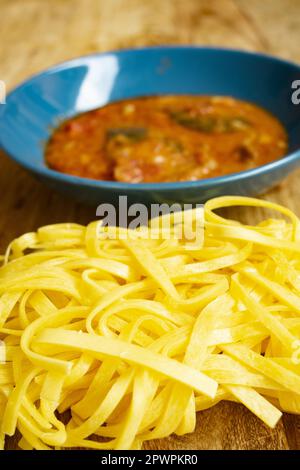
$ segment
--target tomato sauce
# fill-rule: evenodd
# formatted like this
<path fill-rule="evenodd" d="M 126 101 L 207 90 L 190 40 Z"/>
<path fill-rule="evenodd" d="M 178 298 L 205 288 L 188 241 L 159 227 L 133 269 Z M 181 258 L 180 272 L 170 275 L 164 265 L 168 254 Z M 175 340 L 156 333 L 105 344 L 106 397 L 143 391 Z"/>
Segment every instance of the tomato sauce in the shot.
<path fill-rule="evenodd" d="M 286 131 L 278 120 L 267 111 L 253 104 L 229 97 L 207 96 L 158 96 L 156 97 L 138 98 L 115 102 L 64 121 L 53 133 L 46 146 L 45 157 L 49 167 L 61 172 L 82 177 L 131 183 L 190 181 L 238 172 L 265 164 L 284 156 L 287 151 L 288 144 Z"/>

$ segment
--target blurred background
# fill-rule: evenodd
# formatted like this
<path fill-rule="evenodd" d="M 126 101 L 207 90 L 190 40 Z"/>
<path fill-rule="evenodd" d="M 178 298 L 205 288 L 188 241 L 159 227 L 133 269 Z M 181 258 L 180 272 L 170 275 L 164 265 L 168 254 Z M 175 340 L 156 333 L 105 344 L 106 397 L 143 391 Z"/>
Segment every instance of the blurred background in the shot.
<path fill-rule="evenodd" d="M 294 0 L 61 0 L 0 0 L 1 21 L 0 26 L 0 78 L 6 81 L 8 87 L 11 87 L 29 75 L 53 64 L 79 55 L 112 49 L 146 45 L 171 44 L 208 44 L 263 51 L 300 62 L 300 0 Z"/>

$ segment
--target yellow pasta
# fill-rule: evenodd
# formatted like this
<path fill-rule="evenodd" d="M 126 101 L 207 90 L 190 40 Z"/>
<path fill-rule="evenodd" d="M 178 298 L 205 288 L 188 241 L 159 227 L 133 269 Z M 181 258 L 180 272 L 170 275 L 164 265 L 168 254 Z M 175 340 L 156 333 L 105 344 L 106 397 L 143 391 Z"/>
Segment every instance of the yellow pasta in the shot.
<path fill-rule="evenodd" d="M 154 219 L 146 229 L 104 228 L 99 220 L 85 227 L 70 223 L 44 226 L 35 233 L 25 234 L 12 242 L 4 255 L 0 275 L 0 448 L 5 448 L 5 437 L 20 432 L 19 448 L 43 450 L 83 447 L 93 449 L 140 449 L 145 441 L 193 432 L 196 424 L 196 413 L 225 400 L 240 402 L 270 427 L 275 427 L 283 412 L 300 413 L 300 226 L 298 218 L 289 210 L 273 203 L 257 199 L 227 196 L 210 200 L 204 205 L 204 235 L 194 243 L 178 235 L 179 214 Z M 235 205 L 261 207 L 278 211 L 282 218 L 266 220 L 255 226 L 247 226 L 216 214 L 214 210 Z M 203 228 L 203 213 L 197 208 L 182 219 L 199 230 Z M 166 221 L 171 224 L 168 238 L 160 223 Z"/>

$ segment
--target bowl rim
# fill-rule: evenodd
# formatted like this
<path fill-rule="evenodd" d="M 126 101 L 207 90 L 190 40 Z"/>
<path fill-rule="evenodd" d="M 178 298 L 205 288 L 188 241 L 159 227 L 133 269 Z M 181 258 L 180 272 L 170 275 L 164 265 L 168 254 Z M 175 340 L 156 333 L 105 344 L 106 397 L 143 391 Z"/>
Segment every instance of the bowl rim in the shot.
<path fill-rule="evenodd" d="M 45 177 L 72 185 L 81 185 L 96 188 L 122 190 L 128 192 L 133 192 L 137 190 L 152 191 L 156 190 L 159 191 L 181 190 L 193 188 L 208 188 L 213 186 L 233 183 L 238 182 L 284 168 L 300 160 L 300 149 L 286 155 L 277 160 L 268 163 L 254 168 L 235 173 L 231 173 L 216 177 L 208 178 L 192 181 L 145 183 L 125 183 L 107 180 L 100 180 L 70 175 L 66 173 L 62 173 L 45 166 L 39 166 L 10 152 L 1 141 L 1 133 L 0 135 L 0 146 L 10 158 L 28 170 L 43 177 Z M 107 56 L 120 56 L 135 53 L 143 54 L 152 51 L 162 52 L 163 51 L 178 51 L 182 52 L 187 51 L 221 53 L 225 53 L 250 56 L 258 59 L 272 62 L 276 62 L 280 65 L 289 66 L 297 69 L 300 73 L 300 65 L 295 62 L 262 52 L 250 51 L 237 48 L 223 47 L 204 45 L 164 45 L 160 46 L 150 46 L 112 50 L 84 55 L 60 62 L 30 76 L 15 87 L 7 94 L 6 103 L 8 104 L 11 97 L 33 82 L 44 77 L 63 70 L 69 69 L 90 60 L 100 58 Z M 0 106 L 0 118 L 4 113 L 5 105 Z"/>

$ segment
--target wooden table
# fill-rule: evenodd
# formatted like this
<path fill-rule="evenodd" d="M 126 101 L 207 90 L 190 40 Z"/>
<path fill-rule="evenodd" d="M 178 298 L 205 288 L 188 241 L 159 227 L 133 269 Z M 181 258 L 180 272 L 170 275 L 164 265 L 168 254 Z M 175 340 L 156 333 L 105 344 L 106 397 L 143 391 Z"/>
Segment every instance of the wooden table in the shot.
<path fill-rule="evenodd" d="M 300 62 L 300 0 L 164 0 L 0 0 L 1 23 L 0 28 L 0 79 L 5 81 L 9 89 L 30 75 L 57 62 L 84 54 L 111 49 L 135 46 L 178 43 L 211 44 L 263 51 Z M 199 413 L 196 432 L 184 437 L 176 437 L 148 443 L 147 447 L 153 449 L 300 449 L 300 418 L 286 414 L 274 430 L 270 430 L 242 406 L 223 402 L 210 410 Z M 85 223 L 95 218 L 95 209 L 72 202 L 41 184 L 1 153 L 0 158 L 0 184 L 1 192 L 0 217 L 1 251 L 12 238 L 45 224 L 66 221 Z M 284 204 L 300 215 L 300 171 L 291 176 L 279 187 L 268 193 L 264 197 Z M 249 209 L 245 215 L 247 220 L 255 220 L 263 214 Z M 16 448 L 16 442 L 12 438 L 8 443 L 8 448 Z"/>

